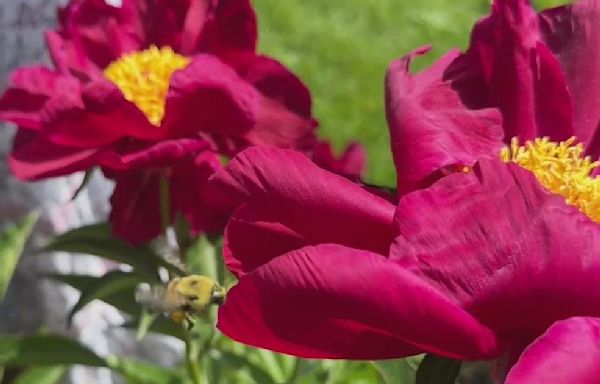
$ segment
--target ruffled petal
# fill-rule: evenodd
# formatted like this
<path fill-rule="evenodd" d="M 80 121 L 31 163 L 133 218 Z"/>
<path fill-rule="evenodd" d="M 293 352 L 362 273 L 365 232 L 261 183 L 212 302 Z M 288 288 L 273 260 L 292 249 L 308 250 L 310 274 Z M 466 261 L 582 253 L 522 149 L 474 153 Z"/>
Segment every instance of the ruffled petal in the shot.
<path fill-rule="evenodd" d="M 13 144 L 13 149 L 8 160 L 11 170 L 16 177 L 23 180 L 34 180 L 65 175 L 80 171 L 86 170 L 96 165 L 101 157 L 99 149 L 77 149 L 60 146 L 49 142 L 40 135 L 34 132 L 27 130 L 20 129 L 16 135 Z"/>
<path fill-rule="evenodd" d="M 62 145 L 76 148 L 95 147 L 109 144 L 125 137 L 133 137 L 141 139 L 159 139 L 165 135 L 165 131 L 150 124 L 143 113 L 132 103 L 126 100 L 120 90 L 111 83 L 105 80 L 99 80 L 88 83 L 84 86 L 80 94 L 69 94 L 62 98 L 55 98 L 47 102 L 42 112 L 42 122 L 45 133 L 50 141 Z"/>
<path fill-rule="evenodd" d="M 41 112 L 46 104 L 53 99 L 73 98 L 71 95 L 80 93 L 80 82 L 73 77 L 62 75 L 44 67 L 30 67 L 15 70 L 11 75 L 8 88 L 0 99 L 0 120 L 12 122 L 24 128 L 39 130 L 41 126 Z"/>
<path fill-rule="evenodd" d="M 511 370 L 505 380 L 505 384 L 537 384 L 541 383 L 568 384 L 574 383 L 581 384 L 596 384 L 600 375 L 600 328 L 600 318 L 574 317 L 554 324 L 539 338 L 530 345 L 521 356 L 517 363 Z"/>
<path fill-rule="evenodd" d="M 257 55 L 253 52 L 235 52 L 225 56 L 224 60 L 234 68 L 240 76 L 259 90 L 264 95 L 285 105 L 288 109 L 297 114 L 306 118 L 312 118 L 312 102 L 310 92 L 301 80 L 293 73 L 279 62 L 271 58 L 261 55 Z"/>
<path fill-rule="evenodd" d="M 366 161 L 367 155 L 363 146 L 358 142 L 352 142 L 347 146 L 342 154 L 338 158 L 334 155 L 333 150 L 329 141 L 321 141 L 316 147 L 313 154 L 313 161 L 321 167 L 330 171 L 347 177 L 356 180 L 360 179 L 361 175 L 366 171 Z"/>
<path fill-rule="evenodd" d="M 543 136 L 547 136 L 556 141 L 565 140 L 573 134 L 572 105 L 566 82 L 559 63 L 543 43 L 536 14 L 527 0 L 494 0 L 492 8 L 492 12 L 490 16 L 477 23 L 472 32 L 471 45 L 467 54 L 471 66 L 480 68 L 487 88 L 487 97 L 489 106 L 499 107 L 502 112 L 506 140 L 516 136 L 523 140 L 528 140 Z"/>
<path fill-rule="evenodd" d="M 210 133 L 215 141 L 226 153 L 234 153 L 249 145 L 263 145 L 290 148 L 303 148 L 309 146 L 314 138 L 314 122 L 310 119 L 306 119 L 290 111 L 279 102 L 264 96 L 248 82 L 243 79 L 229 66 L 214 56 L 208 55 L 197 55 L 185 69 L 178 71 L 173 75 L 167 99 L 163 126 L 167 128 L 172 136 L 186 135 L 200 131 Z"/>
<path fill-rule="evenodd" d="M 600 308 L 589 304 L 600 301 L 600 286 L 596 283 L 600 277 L 600 226 L 574 207 L 566 204 L 563 197 L 547 192 L 530 172 L 513 164 L 505 164 L 499 161 L 483 161 L 471 172 L 447 176 L 426 190 L 414 192 L 401 198 L 396 213 L 396 220 L 400 233 L 391 250 L 391 256 L 402 265 L 454 297 L 467 310 L 506 339 L 519 341 L 536 338 L 556 320 L 574 316 L 599 316 Z"/>
<path fill-rule="evenodd" d="M 162 231 L 160 208 L 160 179 L 165 177 L 169 187 L 171 221 L 179 213 L 191 224 L 191 231 L 195 234 L 220 230 L 224 227 L 226 217 L 202 200 L 203 190 L 208 179 L 220 166 L 217 155 L 209 150 L 206 141 L 189 139 L 165 141 L 121 155 L 118 164 L 114 159 L 109 163 L 110 169 L 105 169 L 105 174 L 116 181 L 115 190 L 111 198 L 112 209 L 110 219 L 116 234 L 134 244 L 148 241 L 159 235 Z"/>
<path fill-rule="evenodd" d="M 69 49 L 85 56 L 87 60 L 93 63 L 97 70 L 101 70 L 125 53 L 139 49 L 143 43 L 143 39 L 140 20 L 136 17 L 135 6 L 128 0 L 123 1 L 123 6 L 117 7 L 109 4 L 103 0 L 72 0 L 66 7 L 59 12 L 59 19 L 60 27 L 57 32 L 67 44 L 62 46 Z M 78 61 L 57 61 L 58 67 L 77 68 Z M 74 59 L 72 55 L 53 55 L 53 60 Z"/>
<path fill-rule="evenodd" d="M 257 41 L 257 25 L 255 13 L 249 0 L 219 0 L 208 5 L 206 1 L 190 0 L 190 7 L 186 16 L 181 51 L 185 54 L 191 54 L 201 52 L 207 52 L 220 55 L 232 51 L 242 50 L 255 51 Z"/>
<path fill-rule="evenodd" d="M 220 309 L 218 327 L 227 336 L 244 343 L 302 357 L 317 358 L 373 359 L 402 357 L 427 351 L 442 355 L 459 358 L 491 357 L 497 355 L 497 344 L 493 333 L 429 285 L 381 255 L 330 244 L 303 248 L 277 258 L 241 278 L 238 284 L 229 291 L 226 302 Z"/>
<path fill-rule="evenodd" d="M 472 108 L 470 101 L 463 98 L 462 92 L 472 93 L 477 86 L 470 80 L 469 68 L 456 61 L 459 54 L 456 50 L 449 53 L 428 69 L 414 75 L 409 74 L 410 64 L 413 58 L 428 51 L 429 47 L 423 47 L 392 63 L 388 71 L 386 81 L 386 109 L 391 138 L 392 150 L 398 177 L 398 191 L 404 193 L 425 186 L 430 182 L 435 172 L 447 166 L 457 166 L 471 165 L 479 158 L 497 156 L 502 145 L 503 134 L 500 115 L 497 110 Z"/>
<path fill-rule="evenodd" d="M 207 191 L 207 198 L 218 207 L 230 212 L 244 204 L 251 205 L 253 210 L 262 210 L 261 216 L 279 223 L 308 240 L 311 244 L 328 243 L 338 243 L 387 255 L 389 247 L 394 236 L 392 222 L 394 205 L 384 199 L 370 193 L 345 178 L 326 171 L 318 167 L 302 154 L 295 151 L 254 147 L 246 150 L 234 158 L 225 169 L 219 171 L 210 179 Z M 236 238 L 228 236 L 230 247 Z M 234 257 L 243 261 L 247 256 Z"/>
<path fill-rule="evenodd" d="M 600 122 L 600 73 L 598 69 L 600 65 L 600 2 L 582 0 L 570 6 L 560 7 L 544 11 L 539 16 L 542 35 L 546 43 L 557 57 L 566 76 L 568 87 L 572 97 L 574 112 L 574 133 L 581 142 L 588 143 L 596 132 Z M 597 157 L 600 153 L 600 141 L 596 140 L 594 147 L 588 150 Z"/>

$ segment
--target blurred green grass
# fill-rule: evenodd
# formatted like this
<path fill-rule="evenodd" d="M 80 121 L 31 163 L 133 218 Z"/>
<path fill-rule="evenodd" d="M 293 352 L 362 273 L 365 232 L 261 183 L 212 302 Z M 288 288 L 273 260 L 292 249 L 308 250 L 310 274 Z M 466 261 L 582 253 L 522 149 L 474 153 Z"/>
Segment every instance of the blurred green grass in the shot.
<path fill-rule="evenodd" d="M 378 185 L 395 186 L 395 173 L 391 157 L 384 108 L 383 81 L 388 62 L 422 45 L 432 43 L 433 51 L 416 62 L 415 69 L 423 68 L 452 47 L 465 48 L 474 22 L 489 11 L 490 0 L 335 0 L 254 0 L 260 23 L 260 51 L 276 58 L 291 68 L 307 83 L 313 94 L 314 112 L 320 123 L 319 135 L 332 141 L 339 152 L 349 140 L 359 140 L 367 147 L 369 164 L 367 180 Z M 566 2 L 565 0 L 544 0 L 535 2 L 538 7 L 554 6 Z"/>

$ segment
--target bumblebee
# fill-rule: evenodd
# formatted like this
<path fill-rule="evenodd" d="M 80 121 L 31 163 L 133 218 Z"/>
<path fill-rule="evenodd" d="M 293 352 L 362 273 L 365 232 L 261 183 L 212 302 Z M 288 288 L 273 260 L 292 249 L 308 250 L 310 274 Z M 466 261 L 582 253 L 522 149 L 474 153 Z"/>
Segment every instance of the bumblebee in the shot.
<path fill-rule="evenodd" d="M 155 312 L 166 314 L 174 323 L 181 324 L 185 319 L 190 325 L 194 324 L 192 318 L 200 316 L 204 314 L 209 306 L 213 304 L 219 305 L 222 304 L 225 298 L 226 290 L 210 277 L 199 275 L 190 275 L 176 278 L 169 281 L 166 286 L 153 286 L 148 289 L 139 289 L 136 293 L 136 300 L 143 306 Z"/>

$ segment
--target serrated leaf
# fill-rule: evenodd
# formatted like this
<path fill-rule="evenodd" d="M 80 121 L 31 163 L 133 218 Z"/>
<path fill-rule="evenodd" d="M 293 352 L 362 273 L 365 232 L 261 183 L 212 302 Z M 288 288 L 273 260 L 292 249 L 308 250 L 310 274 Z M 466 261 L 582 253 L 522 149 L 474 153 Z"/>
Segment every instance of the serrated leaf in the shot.
<path fill-rule="evenodd" d="M 61 251 L 95 255 L 132 266 L 135 272 L 145 277 L 151 282 L 160 282 L 157 272 L 159 267 L 163 267 L 176 274 L 185 274 L 183 271 L 167 262 L 148 247 L 144 246 L 133 246 L 113 236 L 112 232 L 109 225 L 105 223 L 101 223 L 77 228 L 61 235 L 52 240 L 44 249 L 48 251 Z"/>
<path fill-rule="evenodd" d="M 395 360 L 386 360 L 372 361 L 372 365 L 379 371 L 386 384 L 411 384 L 415 382 L 415 369 L 412 368 L 406 359 L 397 359 Z"/>
<path fill-rule="evenodd" d="M 416 377 L 416 384 L 454 384 L 459 374 L 462 361 L 437 356 L 432 354 L 426 354 L 417 370 Z"/>
<path fill-rule="evenodd" d="M 60 366 L 49 366 L 33 367 L 28 369 L 19 375 L 11 384 L 55 384 L 59 382 L 64 375 L 67 370 L 66 366 L 58 365 Z"/>
<path fill-rule="evenodd" d="M 144 362 L 137 360 L 125 359 L 112 356 L 114 357 L 107 358 L 110 368 L 116 371 L 124 377 L 128 383 L 135 384 L 182 384 L 188 382 L 183 374 L 178 370 L 166 368 Z"/>
<path fill-rule="evenodd" d="M 0 235 L 0 301 L 3 299 L 26 242 L 33 228 L 39 217 L 38 212 L 33 212 L 19 223 L 8 228 L 4 233 Z"/>
<path fill-rule="evenodd" d="M 131 273 L 119 271 L 110 271 L 96 280 L 95 282 L 82 291 L 78 301 L 69 313 L 67 318 L 69 323 L 72 321 L 73 316 L 87 304 L 93 300 L 98 299 L 102 300 L 107 297 L 123 291 L 130 291 L 132 292 L 139 283 L 143 282 L 143 279 L 139 276 Z"/>
<path fill-rule="evenodd" d="M 0 335 L 0 365 L 15 366 L 46 365 L 68 365 L 77 364 L 100 367 L 106 367 L 106 361 L 86 347 L 79 344 L 75 341 L 67 338 L 55 335 L 37 335 L 24 337 L 9 335 Z"/>

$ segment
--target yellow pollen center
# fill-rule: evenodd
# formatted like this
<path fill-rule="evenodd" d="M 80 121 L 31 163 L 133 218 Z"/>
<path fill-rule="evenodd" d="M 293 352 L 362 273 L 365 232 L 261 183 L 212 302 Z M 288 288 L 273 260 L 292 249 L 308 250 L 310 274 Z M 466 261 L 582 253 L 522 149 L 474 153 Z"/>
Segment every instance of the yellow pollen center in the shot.
<path fill-rule="evenodd" d="M 591 173 L 600 165 L 599 161 L 593 162 L 589 156 L 583 157 L 584 149 L 582 144 L 573 145 L 576 139 L 574 137 L 559 143 L 549 141 L 547 137 L 527 141 L 521 147 L 517 138 L 512 138 L 510 147 L 506 147 L 501 150 L 501 157 L 504 162 L 513 162 L 531 171 L 545 188 L 554 193 L 563 196 L 568 204 L 575 206 L 594 221 L 600 224 L 600 178 L 592 177 Z"/>
<path fill-rule="evenodd" d="M 164 116 L 166 95 L 168 91 L 171 77 L 176 70 L 181 69 L 189 64 L 190 59 L 176 53 L 169 47 L 158 48 L 154 45 L 145 50 L 124 55 L 109 65 L 104 71 L 104 75 L 122 91 L 126 99 L 135 104 L 146 116 L 153 125 L 159 126 Z"/>

